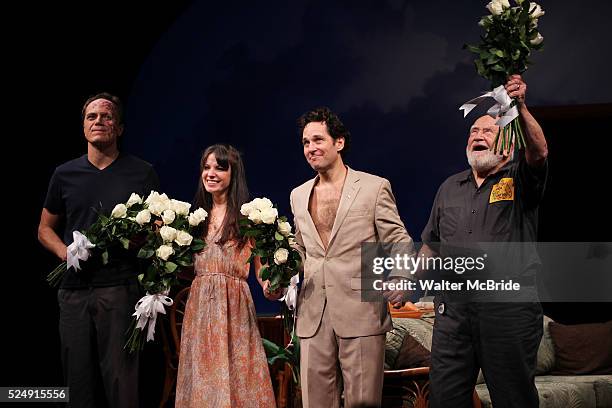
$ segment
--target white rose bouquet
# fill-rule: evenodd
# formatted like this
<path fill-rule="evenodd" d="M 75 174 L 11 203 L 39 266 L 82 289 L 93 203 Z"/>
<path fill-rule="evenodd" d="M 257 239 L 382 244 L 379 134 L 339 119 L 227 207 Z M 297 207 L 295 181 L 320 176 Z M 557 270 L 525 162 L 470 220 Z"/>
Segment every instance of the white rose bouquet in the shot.
<path fill-rule="evenodd" d="M 140 241 L 139 236 L 145 239 L 136 256 L 143 260 L 147 270 L 137 277 L 147 294 L 136 304 L 135 319 L 132 325 L 126 347 L 131 351 L 143 348 L 142 331 L 147 327 L 147 341 L 153 340 L 157 313 L 165 314 L 165 306 L 172 305 L 172 299 L 166 296 L 173 285 L 178 283 L 177 275 L 183 268 L 192 267 L 193 254 L 202 250 L 205 244 L 203 240 L 193 237 L 194 232 L 207 216 L 206 211 L 200 208 L 190 213 L 191 204 L 169 198 L 167 195 L 152 191 L 145 201 L 137 194 L 133 193 L 126 203 L 116 204 L 109 217 L 100 213 L 95 223 L 84 233 L 74 231 L 74 242 L 68 248 L 67 261 L 62 263 L 46 277 L 50 285 L 56 287 L 69 267 L 73 267 L 77 272 L 80 268 L 79 261 L 87 261 L 92 255 L 99 258 L 104 266 L 109 263 L 109 248 L 118 247 L 127 250 L 133 241 Z"/>
<path fill-rule="evenodd" d="M 130 351 L 140 350 L 144 345 L 142 333 L 147 326 L 147 341 L 153 340 L 157 314 L 165 314 L 165 306 L 170 306 L 174 302 L 167 295 L 172 287 L 178 283 L 178 275 L 180 271 L 193 265 L 193 254 L 202 250 L 206 244 L 202 239 L 193 237 L 198 227 L 207 217 L 207 212 L 201 208 L 190 213 L 191 204 L 169 198 L 166 194 L 160 194 L 154 191 L 147 197 L 133 221 L 148 231 L 145 243 L 140 249 L 137 256 L 148 264 L 145 272 L 138 276 L 139 282 L 147 293 L 136 305 L 135 317 L 126 346 Z"/>
<path fill-rule="evenodd" d="M 532 50 L 540 50 L 543 46 L 543 38 L 538 29 L 538 19 L 545 14 L 540 5 L 526 0 L 515 0 L 517 5 L 512 8 L 508 0 L 493 0 L 486 6 L 491 14 L 481 18 L 479 25 L 484 28 L 485 34 L 481 38 L 481 43 L 477 45 L 467 45 L 463 47 L 478 55 L 474 62 L 479 75 L 491 81 L 493 91 L 471 100 L 462 105 L 460 109 L 464 111 L 464 116 L 482 101 L 491 97 L 495 99 L 496 103 L 487 113 L 494 117 L 501 116 L 497 123 L 501 127 L 494 142 L 494 151 L 509 152 L 515 140 L 518 148 L 525 147 L 524 137 L 518 118 L 517 102 L 509 97 L 504 87 L 508 77 L 513 74 L 521 74 L 528 69 L 530 55 Z"/>
<path fill-rule="evenodd" d="M 246 237 L 254 239 L 255 243 L 249 262 L 256 256 L 260 256 L 263 266 L 259 274 L 262 280 L 270 280 L 269 290 L 273 292 L 279 288 L 285 288 L 289 286 L 292 277 L 298 273 L 298 269 L 301 262 L 301 258 L 298 252 L 289 245 L 294 236 L 291 231 L 291 226 L 285 216 L 278 217 L 278 211 L 270 200 L 266 198 L 256 198 L 250 202 L 243 204 L 240 211 L 244 218 L 239 221 L 241 234 Z"/>
<path fill-rule="evenodd" d="M 87 261 L 91 255 L 96 255 L 104 266 L 109 263 L 109 250 L 114 247 L 122 247 L 125 251 L 129 249 L 131 240 L 143 231 L 142 223 L 135 222 L 144 208 L 142 198 L 137 194 L 133 193 L 126 203 L 116 204 L 109 217 L 99 212 L 98 219 L 85 232 L 73 231 L 74 242 L 68 246 L 67 255 L 67 261 L 62 263 L 47 275 L 46 279 L 50 286 L 54 287 L 58 286 L 68 268 L 72 268 L 76 271 L 81 270 L 80 261 Z"/>

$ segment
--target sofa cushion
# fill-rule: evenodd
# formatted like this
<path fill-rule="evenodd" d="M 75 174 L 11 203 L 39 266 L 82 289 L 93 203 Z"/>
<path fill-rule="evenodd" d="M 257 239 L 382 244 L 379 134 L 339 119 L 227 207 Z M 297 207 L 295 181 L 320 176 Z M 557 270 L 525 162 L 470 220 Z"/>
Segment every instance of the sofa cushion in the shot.
<path fill-rule="evenodd" d="M 554 345 L 556 362 L 553 374 L 577 375 L 584 374 L 612 374 L 612 321 L 604 323 L 599 323 L 572 325 L 565 325 L 554 322 L 549 323 L 549 328 Z"/>
<path fill-rule="evenodd" d="M 545 376 L 535 376 L 535 382 L 539 396 L 540 408 L 555 408 L 610 407 L 610 401 L 612 401 L 612 376 L 561 376 L 547 375 Z M 488 408 L 492 407 L 490 395 L 488 390 L 485 384 L 480 384 L 475 387 L 478 395 L 481 400 L 483 408 Z"/>
<path fill-rule="evenodd" d="M 549 323 L 554 321 L 547 316 L 543 316 L 543 335 L 537 352 L 536 375 L 540 375 L 548 373 L 552 371 L 555 365 L 555 352 L 549 328 Z"/>
<path fill-rule="evenodd" d="M 385 360 L 385 369 L 399 369 L 430 366 L 430 355 L 433 327 L 433 317 L 424 317 L 418 318 L 393 318 L 393 330 L 387 333 L 386 341 Z"/>

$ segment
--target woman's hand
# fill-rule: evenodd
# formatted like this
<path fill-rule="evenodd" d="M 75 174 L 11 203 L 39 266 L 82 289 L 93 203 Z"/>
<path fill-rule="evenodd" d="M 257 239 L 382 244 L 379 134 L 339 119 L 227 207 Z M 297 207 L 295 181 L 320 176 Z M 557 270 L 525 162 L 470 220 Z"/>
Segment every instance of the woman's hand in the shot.
<path fill-rule="evenodd" d="M 284 291 L 283 288 L 278 287 L 275 291 L 271 292 L 269 289 L 271 283 L 267 280 L 263 282 L 263 292 L 266 299 L 273 301 L 280 299 L 284 295 Z"/>

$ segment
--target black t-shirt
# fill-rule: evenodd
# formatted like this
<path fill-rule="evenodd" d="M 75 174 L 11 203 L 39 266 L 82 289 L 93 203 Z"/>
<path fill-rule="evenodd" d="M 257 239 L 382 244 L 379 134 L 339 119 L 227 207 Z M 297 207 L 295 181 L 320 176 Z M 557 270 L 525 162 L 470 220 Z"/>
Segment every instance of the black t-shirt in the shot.
<path fill-rule="evenodd" d="M 530 168 L 521 154 L 520 159 L 508 163 L 496 173 L 487 177 L 478 188 L 471 169 L 462 172 L 449 177 L 440 187 L 435 198 L 429 220 L 421 235 L 422 241 L 443 256 L 447 256 L 445 250 L 450 252 L 466 243 L 522 243 L 518 244 L 503 245 L 503 249 L 519 268 L 515 273 L 521 276 L 540 264 L 534 244 L 537 240 L 538 207 L 544 193 L 547 175 L 547 162 L 540 168 Z M 500 245 L 488 245 L 500 252 Z"/>
<path fill-rule="evenodd" d="M 101 171 L 90 163 L 86 155 L 60 165 L 52 175 L 44 205 L 47 210 L 53 214 L 62 216 L 64 223 L 63 240 L 67 246 L 73 241 L 72 233 L 76 230 L 83 232 L 97 220 L 99 213 L 109 215 L 116 204 L 125 203 L 133 192 L 143 196 L 149 195 L 150 191 L 159 189 L 158 177 L 152 165 L 132 155 L 120 153 L 116 160 Z M 93 258 L 80 265 L 84 268 L 76 272 L 71 267 L 65 275 L 60 288 L 79 288 L 117 285 L 133 280 L 138 273 L 138 264 L 133 254 L 129 255 L 120 250 L 110 251 L 110 262 L 106 265 L 101 265 L 99 261 Z"/>

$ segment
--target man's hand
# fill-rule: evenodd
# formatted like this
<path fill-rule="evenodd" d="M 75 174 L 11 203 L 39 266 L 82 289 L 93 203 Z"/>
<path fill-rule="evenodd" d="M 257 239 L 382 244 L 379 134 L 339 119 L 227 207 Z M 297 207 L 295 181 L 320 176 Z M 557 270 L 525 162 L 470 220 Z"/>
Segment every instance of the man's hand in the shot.
<path fill-rule="evenodd" d="M 67 259 L 67 246 L 64 245 L 62 248 L 61 246 L 59 250 L 56 254 L 57 257 L 63 262 L 65 262 Z"/>
<path fill-rule="evenodd" d="M 508 79 L 507 83 L 505 84 L 505 88 L 508 94 L 512 98 L 516 98 L 519 104 L 520 105 L 524 104 L 526 96 L 527 86 L 525 82 L 522 79 L 521 75 L 515 74 L 516 75 L 511 75 Z"/>
<path fill-rule="evenodd" d="M 505 86 L 509 96 L 516 99 L 518 103 L 517 107 L 519 111 L 521 122 L 526 144 L 525 149 L 525 158 L 529 166 L 533 168 L 539 168 L 543 166 L 548 155 L 547 143 L 541 127 L 529 111 L 525 103 L 526 94 L 527 90 L 527 86 L 520 75 L 510 75 Z"/>
<path fill-rule="evenodd" d="M 284 294 L 284 289 L 279 287 L 279 288 L 272 292 L 269 291 L 270 282 L 267 280 L 263 282 L 263 291 L 264 295 L 267 299 L 272 301 L 280 299 Z"/>
<path fill-rule="evenodd" d="M 395 309 L 399 309 L 405 304 L 409 297 L 412 291 L 406 290 L 391 290 L 383 292 L 383 296 Z M 398 283 L 403 280 L 398 278 L 393 278 L 388 282 Z"/>

